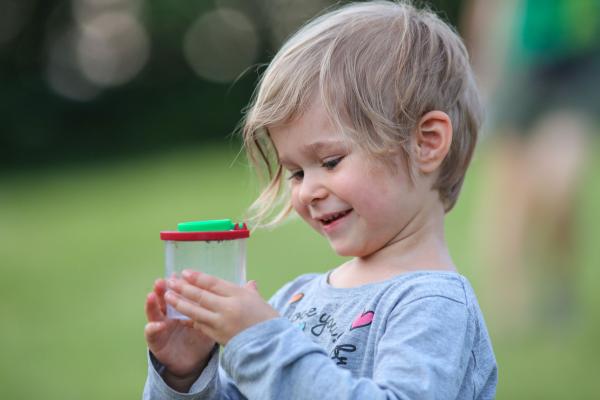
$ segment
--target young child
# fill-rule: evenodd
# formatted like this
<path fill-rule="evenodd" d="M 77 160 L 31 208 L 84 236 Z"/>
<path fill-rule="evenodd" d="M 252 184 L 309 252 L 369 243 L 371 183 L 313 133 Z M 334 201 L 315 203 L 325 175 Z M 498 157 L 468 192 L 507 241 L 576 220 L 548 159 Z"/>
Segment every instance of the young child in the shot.
<path fill-rule="evenodd" d="M 480 117 L 479 100 L 465 48 L 456 33 L 433 14 L 402 3 L 380 1 L 351 4 L 321 16 L 302 28 L 282 47 L 265 72 L 245 120 L 244 139 L 250 160 L 270 175 L 270 181 L 254 205 L 256 218 L 273 224 L 284 218 L 292 209 L 328 241 L 337 254 L 354 258 L 328 273 L 303 275 L 282 287 L 267 304 L 251 282 L 243 287 L 203 274 L 186 270 L 181 278 L 157 281 L 146 302 L 147 325 L 144 331 L 150 351 L 149 371 L 144 393 L 146 399 L 489 399 L 495 396 L 497 369 L 490 339 L 474 293 L 466 278 L 457 273 L 444 238 L 444 216 L 455 204 L 476 140 Z M 167 303 L 192 319 L 187 322 L 166 319 L 164 310 Z M 220 361 L 217 344 L 223 347 Z"/>

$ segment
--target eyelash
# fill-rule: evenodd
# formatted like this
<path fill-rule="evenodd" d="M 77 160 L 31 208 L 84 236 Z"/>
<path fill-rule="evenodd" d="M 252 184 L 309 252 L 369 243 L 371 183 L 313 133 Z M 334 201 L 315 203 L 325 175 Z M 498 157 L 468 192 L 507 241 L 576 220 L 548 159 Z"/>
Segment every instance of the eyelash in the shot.
<path fill-rule="evenodd" d="M 343 158 L 344 157 L 340 157 L 333 159 L 322 163 L 322 167 L 326 168 L 328 170 L 332 170 L 340 163 Z M 292 180 L 299 180 L 303 178 L 304 172 L 301 170 L 293 172 L 292 172 L 290 177 L 287 179 Z"/>
<path fill-rule="evenodd" d="M 327 169 L 330 170 L 334 169 L 341 161 L 343 158 L 344 157 L 340 157 L 327 161 L 323 162 L 322 166 Z"/>
<path fill-rule="evenodd" d="M 292 181 L 294 180 L 298 180 L 302 179 L 303 175 L 303 171 L 301 169 L 300 171 L 292 172 L 289 178 L 287 179 Z"/>

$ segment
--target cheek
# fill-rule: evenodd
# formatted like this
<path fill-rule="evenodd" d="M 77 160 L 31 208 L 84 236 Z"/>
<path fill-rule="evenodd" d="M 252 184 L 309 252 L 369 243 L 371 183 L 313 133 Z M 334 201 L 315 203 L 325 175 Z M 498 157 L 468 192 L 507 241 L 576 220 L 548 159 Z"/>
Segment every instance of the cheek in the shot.
<path fill-rule="evenodd" d="M 339 197 L 353 204 L 354 207 L 365 212 L 377 210 L 384 206 L 389 200 L 391 196 L 390 182 L 386 181 L 383 185 L 370 175 L 359 176 L 358 174 L 347 179 L 341 180 L 337 185 Z"/>
<path fill-rule="evenodd" d="M 369 218 L 369 220 L 375 223 L 388 220 L 401 212 L 406 193 L 401 188 L 401 183 L 393 179 L 381 179 L 381 177 L 366 176 L 362 178 L 365 184 L 359 185 L 355 185 L 352 195 L 353 205 L 359 213 Z"/>

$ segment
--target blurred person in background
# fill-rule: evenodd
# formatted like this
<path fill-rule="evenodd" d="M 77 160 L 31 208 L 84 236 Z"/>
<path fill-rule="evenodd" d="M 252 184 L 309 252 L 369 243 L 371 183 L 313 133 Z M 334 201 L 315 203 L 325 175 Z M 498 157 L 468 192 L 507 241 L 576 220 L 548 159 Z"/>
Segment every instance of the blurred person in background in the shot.
<path fill-rule="evenodd" d="M 477 218 L 476 237 L 487 242 L 481 243 L 482 254 L 490 258 L 482 263 L 493 268 L 487 276 L 489 290 L 487 299 L 504 328 L 530 327 L 539 323 L 557 328 L 567 326 L 574 316 L 577 276 L 575 231 L 577 200 L 590 132 L 597 128 L 597 117 L 600 106 L 600 0 L 512 0 L 500 2 L 473 0 L 466 6 L 465 21 L 467 43 L 474 57 L 473 64 L 488 101 L 488 130 L 494 134 L 487 142 L 490 153 L 486 184 L 490 186 L 481 191 L 481 218 Z M 507 288 L 500 292 L 491 288 Z"/>

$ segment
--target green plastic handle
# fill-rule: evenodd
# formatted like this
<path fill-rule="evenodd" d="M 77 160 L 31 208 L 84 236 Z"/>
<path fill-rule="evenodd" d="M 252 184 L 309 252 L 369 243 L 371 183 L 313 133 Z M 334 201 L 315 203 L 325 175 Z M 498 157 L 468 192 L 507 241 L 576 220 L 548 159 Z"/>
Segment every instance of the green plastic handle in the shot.
<path fill-rule="evenodd" d="M 221 220 L 213 220 L 197 221 L 183 222 L 178 224 L 178 232 L 206 232 L 227 231 L 235 229 L 235 224 L 229 219 L 223 219 Z"/>

